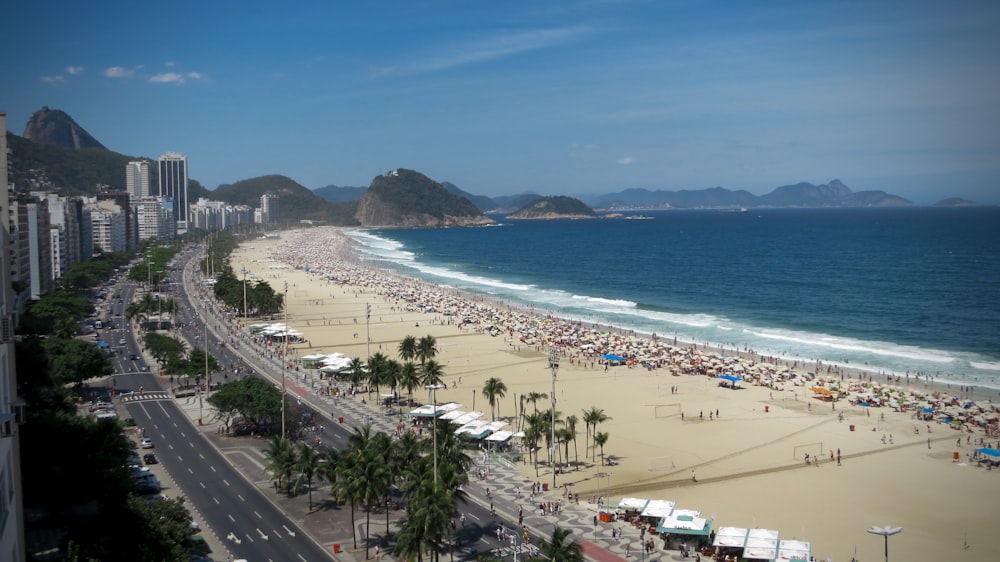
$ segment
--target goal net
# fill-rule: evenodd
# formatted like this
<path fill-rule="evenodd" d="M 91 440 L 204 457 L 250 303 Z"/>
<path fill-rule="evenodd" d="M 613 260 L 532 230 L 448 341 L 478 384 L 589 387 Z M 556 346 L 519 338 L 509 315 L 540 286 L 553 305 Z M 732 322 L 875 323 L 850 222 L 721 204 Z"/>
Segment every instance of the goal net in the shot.
<path fill-rule="evenodd" d="M 650 458 L 649 463 L 648 471 L 651 472 L 670 471 L 676 468 L 673 456 L 667 456 L 665 457 L 658 457 Z"/>
<path fill-rule="evenodd" d="M 824 454 L 823 442 L 818 442 L 816 443 L 797 445 L 793 447 L 793 460 L 804 460 L 806 452 L 812 457 Z"/>
<path fill-rule="evenodd" d="M 680 416 L 681 410 L 681 406 L 678 402 L 673 404 L 664 404 L 654 405 L 654 418 L 664 418 Z"/>

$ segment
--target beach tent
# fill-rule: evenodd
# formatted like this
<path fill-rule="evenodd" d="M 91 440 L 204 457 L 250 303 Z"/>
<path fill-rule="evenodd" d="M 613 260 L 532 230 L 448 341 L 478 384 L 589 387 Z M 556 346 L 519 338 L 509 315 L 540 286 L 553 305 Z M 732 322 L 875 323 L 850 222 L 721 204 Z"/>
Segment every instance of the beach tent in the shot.
<path fill-rule="evenodd" d="M 621 499 L 617 506 L 618 509 L 637 511 L 643 510 L 649 502 L 649 500 L 637 498 L 626 497 Z"/>
<path fill-rule="evenodd" d="M 720 377 L 722 379 L 727 380 L 733 382 L 739 382 L 743 380 L 742 378 L 736 376 L 730 375 L 725 375 Z"/>
<path fill-rule="evenodd" d="M 664 500 L 650 500 L 642 511 L 640 515 L 644 517 L 651 517 L 660 518 L 668 516 L 673 510 L 676 502 Z"/>
<path fill-rule="evenodd" d="M 782 560 L 810 560 L 811 552 L 811 545 L 809 542 L 794 540 L 781 540 L 779 544 L 777 559 Z"/>
<path fill-rule="evenodd" d="M 996 457 L 1000 457 L 1000 450 L 993 448 L 978 448 L 975 452 L 979 454 Z"/>
<path fill-rule="evenodd" d="M 502 442 L 506 441 L 512 437 L 513 433 L 509 431 L 497 431 L 486 437 L 486 441 L 493 442 Z"/>
<path fill-rule="evenodd" d="M 747 540 L 748 528 L 726 527 L 721 527 L 717 532 L 712 546 L 724 547 L 743 548 Z"/>
<path fill-rule="evenodd" d="M 774 530 L 760 529 L 751 529 L 748 533 L 742 558 L 747 559 L 752 559 L 773 560 L 777 558 L 778 552 L 778 546 L 779 532 Z"/>
<path fill-rule="evenodd" d="M 603 358 L 604 360 L 612 362 L 620 362 L 625 361 L 625 357 L 618 355 L 609 353 L 604 355 Z"/>
<path fill-rule="evenodd" d="M 712 520 L 700 517 L 700 512 L 695 510 L 675 509 L 666 517 L 662 518 L 657 526 L 657 531 L 661 533 L 678 534 L 700 536 L 707 536 L 711 533 Z"/>
<path fill-rule="evenodd" d="M 482 412 L 468 412 L 461 415 L 453 419 L 450 419 L 451 423 L 461 426 L 466 424 L 472 421 L 483 417 L 484 413 Z"/>

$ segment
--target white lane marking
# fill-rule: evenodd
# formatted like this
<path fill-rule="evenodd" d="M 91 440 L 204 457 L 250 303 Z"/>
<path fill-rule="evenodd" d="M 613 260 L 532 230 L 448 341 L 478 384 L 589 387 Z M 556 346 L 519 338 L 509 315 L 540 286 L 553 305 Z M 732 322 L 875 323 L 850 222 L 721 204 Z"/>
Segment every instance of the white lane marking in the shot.
<path fill-rule="evenodd" d="M 287 533 L 288 534 L 293 537 L 295 536 L 295 532 L 291 531 L 286 525 L 282 525 L 282 526 Z"/>
<path fill-rule="evenodd" d="M 245 502 L 246 500 L 241 496 L 243 495 L 237 494 L 237 496 L 240 500 Z"/>
<path fill-rule="evenodd" d="M 234 524 L 236 520 L 235 519 L 231 514 L 227 514 L 227 515 Z"/>
<path fill-rule="evenodd" d="M 266 541 L 267 539 L 268 541 L 268 536 L 262 532 L 259 528 L 256 528 L 257 531 L 262 539 Z"/>
<path fill-rule="evenodd" d="M 207 488 L 204 483 L 205 482 L 199 482 L 199 483 L 203 489 L 207 489 Z"/>
<path fill-rule="evenodd" d="M 260 519 L 262 519 L 262 517 L 258 512 L 254 511 L 253 513 Z"/>

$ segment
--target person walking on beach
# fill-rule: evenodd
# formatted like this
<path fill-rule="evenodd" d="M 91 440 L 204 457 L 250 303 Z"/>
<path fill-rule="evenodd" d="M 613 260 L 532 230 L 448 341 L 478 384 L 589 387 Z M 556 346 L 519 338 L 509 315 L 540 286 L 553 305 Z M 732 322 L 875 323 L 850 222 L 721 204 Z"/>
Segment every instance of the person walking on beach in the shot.
<path fill-rule="evenodd" d="M 691 472 L 691 477 L 693 482 L 696 483 L 698 482 L 696 476 L 695 470 L 693 468 Z"/>

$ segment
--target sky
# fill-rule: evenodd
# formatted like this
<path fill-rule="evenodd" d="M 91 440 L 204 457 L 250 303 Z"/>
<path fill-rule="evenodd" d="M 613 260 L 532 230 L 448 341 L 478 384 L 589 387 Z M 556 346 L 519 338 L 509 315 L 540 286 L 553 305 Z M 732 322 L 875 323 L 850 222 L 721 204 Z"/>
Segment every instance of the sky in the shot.
<path fill-rule="evenodd" d="M 397 168 L 413 169 L 477 195 L 495 196 L 527 192 L 566 195 L 602 194 L 633 188 L 672 190 L 723 187 L 764 194 L 781 185 L 839 179 L 855 191 L 883 190 L 925 205 L 950 196 L 1000 204 L 1000 1 L 786 1 L 730 2 L 652 0 L 502 1 L 174 1 L 157 3 L 34 0 L 4 3 L 0 11 L 0 110 L 8 113 L 8 130 L 21 135 L 31 113 L 45 106 L 65 111 L 108 148 L 128 155 L 156 157 L 170 150 L 188 155 L 190 176 L 209 188 L 267 174 L 283 174 L 308 187 L 369 185 L 375 176 Z"/>

